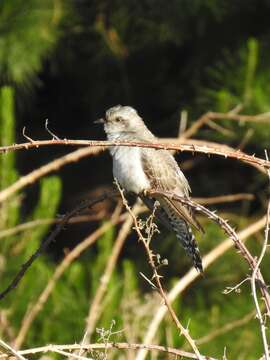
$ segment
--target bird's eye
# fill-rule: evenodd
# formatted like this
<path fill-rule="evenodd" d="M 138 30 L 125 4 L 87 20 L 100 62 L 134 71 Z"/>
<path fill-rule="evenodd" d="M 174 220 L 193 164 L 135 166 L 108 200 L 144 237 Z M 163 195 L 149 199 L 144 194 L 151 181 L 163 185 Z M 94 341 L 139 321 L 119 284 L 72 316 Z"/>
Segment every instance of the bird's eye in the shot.
<path fill-rule="evenodd" d="M 116 119 L 115 117 L 115 121 L 119 123 L 120 122 L 122 122 L 122 118 L 121 117 L 117 117 Z"/>

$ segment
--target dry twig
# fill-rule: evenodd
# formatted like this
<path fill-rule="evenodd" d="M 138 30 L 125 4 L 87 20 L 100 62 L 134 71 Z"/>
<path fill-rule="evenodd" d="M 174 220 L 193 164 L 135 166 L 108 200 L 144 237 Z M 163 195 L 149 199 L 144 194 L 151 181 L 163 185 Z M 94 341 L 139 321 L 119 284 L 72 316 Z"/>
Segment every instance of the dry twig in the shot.
<path fill-rule="evenodd" d="M 116 179 L 115 180 L 116 184 L 120 193 L 125 207 L 132 217 L 139 240 L 143 243 L 148 259 L 148 260 L 153 272 L 153 276 L 152 278 L 155 282 L 159 292 L 167 307 L 172 319 L 177 327 L 180 331 L 180 335 L 182 333 L 190 345 L 199 360 L 203 359 L 203 357 L 200 353 L 194 341 L 190 335 L 188 330 L 181 324 L 170 303 L 164 290 L 161 281 L 161 277 L 158 273 L 157 268 L 158 270 L 155 260 L 156 255 L 152 251 L 149 246 L 152 234 L 146 238 L 144 236 L 141 230 L 141 226 L 138 222 L 136 217 L 129 206 L 125 198 L 123 190 L 120 187 Z M 151 228 L 150 231 L 151 234 Z"/>
<path fill-rule="evenodd" d="M 194 122 L 192 126 L 181 135 L 181 138 L 188 138 L 195 134 L 203 125 L 208 123 L 209 121 L 220 120 L 224 120 L 224 119 L 242 122 L 247 122 L 268 123 L 269 125 L 270 119 L 270 114 L 269 112 L 256 115 L 245 115 L 239 114 L 235 112 L 221 113 L 212 112 L 208 112 L 204 114 L 199 118 L 199 119 Z"/>
<path fill-rule="evenodd" d="M 4 353 L 5 357 L 10 357 L 11 355 L 15 357 L 20 360 L 26 360 L 26 358 L 25 357 L 10 346 L 1 339 L 0 340 L 0 352 Z"/>
<path fill-rule="evenodd" d="M 260 256 L 255 265 L 253 269 L 253 271 L 251 279 L 251 284 L 252 294 L 254 301 L 258 320 L 259 320 L 262 338 L 263 341 L 264 351 L 265 360 L 269 360 L 270 359 L 269 352 L 269 347 L 267 339 L 266 331 L 266 327 L 265 320 L 263 318 L 259 304 L 257 296 L 256 287 L 256 279 L 258 279 L 258 275 L 260 272 L 260 265 L 266 252 L 268 241 L 269 232 L 270 212 L 270 201 L 269 199 L 268 204 L 266 219 L 265 234 L 264 241 Z M 269 181 L 270 179 L 270 171 L 268 170 Z M 266 154 L 266 158 L 268 161 L 268 156 L 266 151 L 265 153 Z M 264 297 L 264 301 L 266 301 L 266 298 Z M 268 306 L 267 302 L 265 306 Z M 269 317 L 269 313 L 268 311 L 268 315 Z"/>
<path fill-rule="evenodd" d="M 205 198 L 194 198 L 194 201 L 202 205 L 211 205 L 221 203 L 233 202 L 237 201 L 248 200 L 252 200 L 254 199 L 254 195 L 253 194 L 245 193 L 237 193 L 239 194 L 222 195 L 213 197 Z"/>
<path fill-rule="evenodd" d="M 81 344 L 61 345 L 51 345 L 18 351 L 17 352 L 20 356 L 25 355 L 30 355 L 34 354 L 61 351 L 69 352 L 82 349 L 85 351 L 107 349 L 123 349 L 131 350 L 146 349 L 150 351 L 158 351 L 167 354 L 171 354 L 180 357 L 192 359 L 197 359 L 197 356 L 192 353 L 170 347 L 150 344 L 146 345 L 145 344 L 129 343 L 121 343 L 108 342 L 104 343 L 100 343 L 90 344 L 82 346 Z M 8 358 L 9 354 L 0 354 L 0 359 Z M 206 357 L 202 356 L 202 360 L 217 360 L 211 357 Z M 72 353 L 66 353 L 70 356 Z M 22 359 L 26 360 L 25 358 Z"/>

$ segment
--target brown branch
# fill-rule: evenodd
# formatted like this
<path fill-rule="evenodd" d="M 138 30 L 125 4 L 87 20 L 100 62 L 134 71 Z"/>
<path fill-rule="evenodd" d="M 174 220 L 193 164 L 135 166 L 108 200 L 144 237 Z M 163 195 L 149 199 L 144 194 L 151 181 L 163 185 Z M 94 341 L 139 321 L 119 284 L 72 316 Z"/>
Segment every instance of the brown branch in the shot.
<path fill-rule="evenodd" d="M 214 204 L 232 202 L 246 200 L 254 200 L 254 196 L 253 194 L 245 193 L 237 193 L 239 194 L 222 195 L 213 197 L 205 198 L 196 198 L 192 199 L 196 202 L 197 202 L 202 205 L 210 205 Z"/>
<path fill-rule="evenodd" d="M 228 235 L 234 242 L 236 249 L 239 250 L 244 259 L 248 262 L 249 265 L 252 270 L 256 269 L 257 262 L 255 258 L 251 254 L 243 242 L 241 242 L 234 229 L 229 225 L 227 221 L 218 216 L 215 212 L 212 212 L 208 209 L 196 203 L 189 199 L 170 192 L 162 191 L 158 190 L 156 191 L 148 191 L 150 196 L 161 195 L 182 203 L 189 206 L 195 210 L 203 213 L 212 220 L 216 222 Z M 260 289 L 265 302 L 267 311 L 267 315 L 270 316 L 270 296 L 266 285 L 262 275 L 258 268 L 256 275 L 256 280 L 260 285 Z"/>
<path fill-rule="evenodd" d="M 146 349 L 150 351 L 157 351 L 162 352 L 166 354 L 171 354 L 173 355 L 191 359 L 197 359 L 197 356 L 192 353 L 170 347 L 157 345 L 148 344 L 148 345 L 143 344 L 131 343 L 117 343 L 107 342 L 105 343 L 100 343 L 84 345 L 79 344 L 63 345 L 51 345 L 18 351 L 17 350 L 17 354 L 21 355 L 30 355 L 34 354 L 61 351 L 72 351 L 81 349 L 85 351 L 98 350 L 108 349 L 131 350 Z M 202 356 L 202 360 L 216 360 L 215 358 Z M 6 358 L 10 355 L 6 354 L 0 354 L 0 359 Z"/>
<path fill-rule="evenodd" d="M 210 112 L 206 112 L 208 113 L 203 114 L 200 118 L 193 123 L 191 127 L 184 132 L 181 136 L 182 140 L 184 138 L 188 138 L 195 134 L 203 125 L 208 123 L 211 120 L 222 120 L 226 119 L 235 121 L 244 122 L 270 123 L 270 114 L 269 112 L 261 114 L 255 115 L 246 115 L 238 114 L 234 112 L 222 113 Z"/>
<path fill-rule="evenodd" d="M 220 133 L 225 136 L 231 136 L 233 135 L 233 131 L 231 130 L 229 130 L 218 124 L 212 120 L 210 120 L 207 124 L 208 127 Z"/>
<path fill-rule="evenodd" d="M 62 220 L 56 227 L 54 231 L 43 241 L 39 247 L 24 264 L 22 264 L 21 268 L 6 289 L 0 292 L 0 300 L 4 298 L 9 292 L 16 288 L 16 287 L 28 269 L 32 264 L 48 247 L 55 239 L 62 229 L 66 226 L 68 222 L 73 216 L 78 215 L 82 211 L 87 208 L 89 208 L 102 201 L 106 199 L 116 195 L 115 191 L 110 193 L 106 193 L 98 198 L 94 200 L 84 202 L 70 212 L 63 216 Z"/>
<path fill-rule="evenodd" d="M 39 179 L 44 176 L 54 171 L 58 170 L 65 165 L 79 161 L 80 159 L 91 155 L 96 155 L 104 149 L 94 146 L 96 147 L 88 147 L 84 149 L 79 149 L 66 155 L 54 160 L 49 163 L 38 168 L 26 175 L 21 177 L 14 183 L 4 190 L 0 191 L 0 203 L 6 200 L 20 190 L 27 186 L 32 184 Z M 192 147 L 192 151 L 194 152 L 194 147 L 198 148 L 198 146 L 205 149 L 206 148 L 205 143 L 209 151 L 216 151 L 217 147 L 224 156 L 229 153 L 233 153 L 237 154 L 237 157 L 241 159 L 240 153 L 231 148 L 224 145 L 213 143 L 206 143 L 199 140 L 194 140 L 190 143 L 186 144 Z M 178 144 L 179 140 L 178 139 L 164 139 L 164 141 L 169 144 L 163 146 L 169 149 L 171 146 L 171 142 L 174 140 L 177 142 L 173 145 L 176 151 L 176 146 L 181 147 L 186 145 L 184 144 Z M 263 167 L 255 162 L 256 163 L 249 163 L 254 166 L 261 171 L 265 172 Z M 67 140 L 51 140 L 51 145 L 64 141 L 64 144 L 67 144 Z M 33 141 L 30 143 L 33 147 L 36 142 Z M 46 146 L 48 143 L 46 140 Z M 251 160 L 254 160 L 253 156 Z M 4 148 L 0 148 L 0 150 Z M 241 153 L 245 155 L 247 154 Z"/>
<path fill-rule="evenodd" d="M 191 283 L 197 279 L 201 275 L 193 268 L 186 273 L 186 275 L 179 280 L 168 293 L 168 298 L 171 303 L 182 293 L 189 287 Z M 231 240 L 231 238 L 228 238 L 218 245 L 211 251 L 203 257 L 202 261 L 204 269 L 206 269 L 214 263 L 218 259 L 227 251 L 232 248 L 233 244 L 234 244 Z M 143 341 L 146 344 L 150 344 L 153 340 L 157 332 L 160 327 L 160 324 L 168 311 L 166 306 L 162 305 L 155 312 L 155 314 L 151 321 L 149 325 Z M 259 220 L 249 226 L 237 234 L 238 238 L 242 241 L 244 241 L 250 236 L 256 233 L 262 229 L 265 225 L 266 217 L 264 216 Z M 147 354 L 147 350 L 141 349 L 138 353 L 135 360 L 144 360 Z"/>
<path fill-rule="evenodd" d="M 214 150 L 218 149 L 224 153 L 226 154 L 232 152 L 239 151 L 240 147 L 236 150 L 234 148 L 224 144 L 222 144 L 215 142 L 203 140 L 196 139 L 176 138 L 161 138 L 160 141 L 164 144 L 168 144 L 168 145 L 172 144 L 177 145 L 182 145 L 182 144 L 194 146 L 198 147 L 206 147 Z M 249 165 L 254 167 L 259 171 L 265 173 L 266 173 L 265 169 L 259 165 L 255 163 L 249 163 Z"/>
<path fill-rule="evenodd" d="M 183 134 L 182 133 L 180 139 L 185 139 L 189 138 L 195 134 L 201 127 L 209 121 L 210 121 L 210 117 L 209 116 L 210 112 L 208 112 L 204 114 L 195 121 Z"/>
<path fill-rule="evenodd" d="M 194 153 L 196 152 L 211 155 L 211 154 L 228 158 L 236 159 L 251 164 L 256 164 L 266 169 L 270 169 L 270 161 L 260 158 L 259 158 L 254 155 L 248 155 L 244 153 L 239 150 L 226 150 L 218 148 L 213 148 L 206 146 L 202 146 L 191 144 L 183 144 L 179 145 L 171 144 L 154 143 L 132 142 L 108 141 L 79 140 L 69 140 L 66 139 L 62 140 L 51 140 L 35 141 L 27 143 L 17 144 L 9 146 L 0 147 L 0 153 L 3 152 L 18 150 L 23 149 L 38 148 L 42 146 L 62 145 L 75 146 L 83 146 L 98 147 L 107 148 L 110 146 L 128 146 L 148 148 L 161 149 L 173 150 L 180 151 L 185 151 Z"/>
<path fill-rule="evenodd" d="M 230 113 L 223 113 L 212 112 L 208 113 L 211 120 L 221 120 L 225 119 L 237 121 L 242 122 L 250 122 L 265 123 L 269 124 L 270 122 L 270 112 L 254 115 L 249 115 Z"/>
<path fill-rule="evenodd" d="M 148 259 L 148 260 L 153 272 L 153 276 L 152 278 L 155 282 L 158 290 L 176 326 L 184 336 L 190 345 L 197 357 L 197 358 L 201 360 L 203 358 L 198 349 L 194 341 L 190 335 L 188 330 L 181 324 L 166 295 L 161 282 L 161 277 L 158 273 L 157 268 L 155 261 L 155 255 L 150 248 L 149 245 L 151 237 L 147 238 L 144 237 L 141 230 L 141 227 L 136 217 L 129 206 L 125 198 L 123 190 L 120 187 L 116 179 L 115 178 L 115 182 L 121 195 L 124 205 L 132 217 L 139 240 L 143 243 Z"/>

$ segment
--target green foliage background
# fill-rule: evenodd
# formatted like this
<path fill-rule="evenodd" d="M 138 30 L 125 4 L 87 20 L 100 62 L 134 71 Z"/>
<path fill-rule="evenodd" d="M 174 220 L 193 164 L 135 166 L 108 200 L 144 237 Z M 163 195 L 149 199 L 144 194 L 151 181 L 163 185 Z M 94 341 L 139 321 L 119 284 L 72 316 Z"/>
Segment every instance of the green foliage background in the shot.
<path fill-rule="evenodd" d="M 40 137 L 45 118 L 49 118 L 57 132 L 65 137 L 91 138 L 103 136 L 89 123 L 111 106 L 119 103 L 133 105 L 147 118 L 149 126 L 160 136 L 176 136 L 178 129 L 180 110 L 187 109 L 189 116 L 188 125 L 207 110 L 227 112 L 241 104 L 243 108 L 242 113 L 255 114 L 270 111 L 269 92 L 270 61 L 268 47 L 270 36 L 269 25 L 270 1 L 205 1 L 197 0 L 149 1 L 115 1 L 4 0 L 0 4 L 0 146 L 22 141 L 21 129 L 25 124 L 34 136 Z M 1 236 L 7 230 L 26 222 L 54 218 L 60 210 L 64 212 L 82 196 L 104 184 L 111 184 L 111 164 L 109 158 L 103 158 L 81 162 L 65 172 L 41 179 L 33 191 L 24 191 L 8 199 L 0 208 L 0 266 L 1 289 L 5 288 L 22 264 L 35 250 L 50 230 L 50 225 L 44 223 L 10 236 Z M 32 347 L 52 343 L 68 343 L 79 342 L 83 336 L 89 306 L 96 292 L 118 230 L 117 226 L 112 226 L 94 245 L 71 264 L 57 283 L 45 306 L 34 321 L 22 347 Z M 112 332 L 122 330 L 119 334 L 109 336 L 112 341 L 142 342 L 150 320 L 160 304 L 158 297 L 139 276 L 140 271 L 150 274 L 141 246 L 131 234 L 127 242 L 111 279 L 103 302 L 104 306 L 93 341 L 104 341 L 104 329 L 110 329 L 113 320 Z M 174 304 L 183 324 L 188 324 L 192 335 L 196 339 L 248 314 L 254 307 L 248 284 L 243 285 L 241 294 L 223 295 L 225 286 L 232 286 L 247 276 L 248 268 L 233 248 L 207 270 L 205 278 L 200 279 L 182 294 Z M 238 228 L 246 227 L 265 213 L 269 189 L 267 178 L 253 169 L 228 161 L 213 158 L 209 160 L 200 157 L 197 165 L 187 173 L 195 195 L 206 196 L 237 192 L 252 192 L 256 201 L 219 206 L 219 210 Z M 34 263 L 16 289 L 0 303 L 0 330 L 0 336 L 10 343 L 14 341 L 28 308 L 34 303 L 52 275 L 65 250 L 82 240 L 82 231 L 77 227 L 68 235 L 70 227 L 51 249 Z M 200 346 L 201 353 L 221 359 L 225 348 L 228 359 L 258 359 L 263 352 L 257 319 L 252 319 L 244 325 L 227 332 Z M 218 124 L 230 131 L 224 133 L 205 127 L 195 136 L 201 139 L 220 142 L 236 147 L 246 138 L 245 151 L 264 156 L 264 149 L 269 148 L 270 124 L 244 123 L 222 120 Z M 21 154 L 11 152 L 0 156 L 0 191 L 16 181 L 25 173 L 61 154 L 61 150 L 49 150 L 33 153 L 26 151 Z M 163 270 L 167 290 L 189 269 L 190 263 L 171 234 L 159 236 L 152 246 L 169 260 L 169 267 Z M 189 349 L 167 317 L 163 322 L 155 339 L 155 343 Z M 200 243 L 201 251 L 204 255 L 224 239 L 224 235 L 217 226 L 204 219 L 205 235 Z M 263 237 L 262 233 L 249 239 L 248 245 L 253 254 L 259 254 Z M 125 358 L 125 353 L 111 352 L 109 358 Z M 267 270 L 270 264 L 268 251 L 262 267 Z M 165 358 L 160 355 L 149 355 L 149 359 Z M 266 279 L 270 280 L 269 273 L 265 271 Z M 104 222 L 111 221 L 108 215 Z"/>

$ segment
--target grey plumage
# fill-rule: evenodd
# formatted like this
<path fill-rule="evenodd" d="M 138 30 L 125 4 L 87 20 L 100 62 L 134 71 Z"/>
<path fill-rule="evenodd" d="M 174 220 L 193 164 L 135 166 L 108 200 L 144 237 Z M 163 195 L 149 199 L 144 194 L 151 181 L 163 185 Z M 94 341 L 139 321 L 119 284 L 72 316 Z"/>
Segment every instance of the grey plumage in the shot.
<path fill-rule="evenodd" d="M 201 259 L 196 241 L 189 224 L 200 230 L 203 230 L 195 217 L 192 209 L 176 201 L 164 197 L 160 195 L 153 198 L 145 197 L 143 192 L 150 189 L 173 192 L 177 194 L 189 198 L 190 188 L 187 180 L 169 151 L 146 148 L 124 147 L 116 147 L 110 147 L 110 151 L 113 158 L 113 173 L 123 188 L 140 196 L 148 208 L 152 210 L 155 200 L 159 200 L 160 206 L 155 214 L 167 227 L 175 232 L 177 237 L 188 254 L 192 258 L 195 268 L 201 272 L 203 271 Z M 130 107 L 118 105 L 108 110 L 104 120 L 104 128 L 109 140 L 152 142 L 157 140 L 145 125 L 143 121 L 134 109 Z"/>

